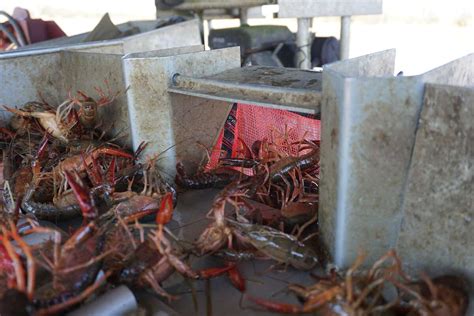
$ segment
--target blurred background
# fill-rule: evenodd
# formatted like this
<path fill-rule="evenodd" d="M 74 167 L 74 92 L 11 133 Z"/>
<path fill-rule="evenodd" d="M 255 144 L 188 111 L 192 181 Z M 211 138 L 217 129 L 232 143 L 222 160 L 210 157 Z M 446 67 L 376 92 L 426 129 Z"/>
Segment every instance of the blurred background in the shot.
<path fill-rule="evenodd" d="M 405 75 L 418 74 L 454 59 L 474 51 L 474 0 L 435 1 L 429 0 L 383 0 L 383 14 L 370 16 L 353 16 L 351 28 L 350 58 L 390 48 L 397 48 L 396 72 L 403 70 Z M 117 1 L 96 0 L 70 1 L 51 0 L 47 1 L 29 0 L 3 0 L 0 5 L 0 10 L 12 13 L 15 6 L 28 9 L 32 18 L 40 18 L 44 20 L 54 20 L 65 33 L 70 36 L 92 30 L 107 11 L 113 23 L 117 24 L 131 20 L 154 19 L 156 15 L 155 2 L 151 0 Z M 312 30 L 318 36 L 332 36 L 339 37 L 340 21 L 339 17 L 320 17 L 313 20 Z M 249 25 L 272 24 L 286 25 L 293 33 L 297 27 L 296 19 L 276 19 L 272 17 L 276 9 L 273 4 L 263 8 L 264 19 L 248 19 Z M 213 20 L 211 26 L 215 29 L 239 26 L 239 19 Z"/>

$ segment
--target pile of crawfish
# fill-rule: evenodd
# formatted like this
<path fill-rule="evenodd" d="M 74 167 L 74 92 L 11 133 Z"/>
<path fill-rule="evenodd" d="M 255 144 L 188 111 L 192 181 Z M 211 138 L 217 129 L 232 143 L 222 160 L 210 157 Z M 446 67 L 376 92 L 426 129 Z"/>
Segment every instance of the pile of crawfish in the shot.
<path fill-rule="evenodd" d="M 309 287 L 291 283 L 287 288 L 305 303 L 299 306 L 244 294 L 248 301 L 268 311 L 293 314 L 316 313 L 325 315 L 465 315 L 468 307 L 467 285 L 462 277 L 451 275 L 442 276 L 432 279 L 423 273 L 420 281 L 411 279 L 402 269 L 400 260 L 394 250 L 390 250 L 369 269 L 360 269 L 365 257 L 362 253 L 347 271 L 338 273 L 328 262 L 327 253 L 318 238 L 319 164 L 320 150 L 319 141 L 309 141 L 289 142 L 288 130 L 269 140 L 265 139 L 248 146 L 238 138 L 240 145 L 236 157 L 220 159 L 217 167 L 192 175 L 187 175 L 183 165 L 178 164 L 175 182 L 180 186 L 188 189 L 223 188 L 217 195 L 207 216 L 211 219 L 211 223 L 198 238 L 195 244 L 198 255 L 212 254 L 234 264 L 234 275 L 229 277 L 235 288 L 244 293 L 246 288 L 244 278 L 238 274 L 237 263 L 242 260 L 261 259 L 272 259 L 279 267 L 310 271 L 320 267 L 330 271 L 327 276 L 310 275 L 316 278 L 316 283 Z M 392 288 L 392 295 L 386 295 L 387 288 Z"/>
<path fill-rule="evenodd" d="M 261 140 L 248 147 L 243 141 L 236 157 L 221 158 L 217 166 L 192 175 L 187 174 L 183 165 L 178 163 L 174 182 L 163 176 L 159 168 L 159 155 L 143 158 L 144 142 L 134 151 L 119 145 L 120 135 L 111 136 L 99 114 L 99 109 L 112 103 L 118 94 L 106 95 L 99 89 L 99 97 L 95 99 L 79 91 L 56 107 L 43 102 L 30 102 L 18 108 L 3 106 L 10 115 L 8 126 L 0 128 L 2 159 L 1 163 L 2 187 L 0 219 L 0 315 L 47 315 L 64 313 L 95 299 L 103 293 L 120 285 L 151 292 L 167 300 L 178 299 L 162 287 L 164 281 L 177 272 L 188 280 L 206 279 L 225 275 L 253 306 L 281 313 L 303 313 L 317 311 L 330 315 L 371 315 L 389 312 L 395 315 L 463 315 L 468 302 L 462 284 L 456 277 L 447 276 L 431 280 L 424 275 L 422 282 L 413 281 L 401 271 L 400 261 L 394 252 L 389 253 L 368 270 L 357 271 L 362 262 L 362 256 L 345 274 L 332 271 L 309 288 L 292 284 L 288 288 L 305 302 L 302 306 L 286 304 L 246 295 L 246 282 L 239 270 L 241 260 L 274 260 L 275 268 L 312 271 L 326 264 L 325 251 L 318 246 L 319 141 L 290 142 L 284 134 L 271 140 Z M 194 241 L 179 240 L 167 226 L 172 220 L 178 197 L 174 184 L 182 190 L 210 188 L 220 188 L 207 215 L 210 223 Z M 199 270 L 191 268 L 190 259 L 213 255 L 224 263 L 220 266 Z M 390 301 L 381 292 L 390 283 L 397 293 Z"/>
<path fill-rule="evenodd" d="M 156 167 L 156 158 L 138 159 L 146 145 L 142 144 L 134 153 L 113 142 L 118 138 L 107 136 L 98 115 L 100 107 L 111 103 L 116 96 L 107 96 L 100 91 L 99 99 L 95 99 L 80 91 L 55 108 L 44 102 L 30 102 L 17 109 L 5 106 L 5 110 L 12 114 L 8 126 L 2 127 L 2 199 L 0 215 L 0 315 L 56 314 L 71 309 L 104 288 L 124 284 L 133 287 L 147 287 L 165 296 L 169 296 L 159 284 L 176 270 L 194 278 L 200 277 L 198 273 L 191 270 L 183 261 L 187 254 L 180 252 L 167 237 L 164 226 L 171 218 L 176 201 L 176 193 L 172 185 L 163 178 Z M 152 218 L 157 222 L 146 227 L 139 220 Z M 63 223 L 71 223 L 78 218 L 77 225 Z"/>

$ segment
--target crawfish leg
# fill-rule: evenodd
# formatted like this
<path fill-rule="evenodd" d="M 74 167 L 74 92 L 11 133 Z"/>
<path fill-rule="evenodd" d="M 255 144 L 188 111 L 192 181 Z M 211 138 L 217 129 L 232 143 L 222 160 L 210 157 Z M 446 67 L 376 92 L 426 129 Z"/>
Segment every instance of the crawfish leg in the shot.
<path fill-rule="evenodd" d="M 98 229 L 98 228 L 95 222 L 89 222 L 86 226 L 82 226 L 77 230 L 74 233 L 64 244 L 63 247 L 63 251 L 67 251 L 73 249 L 79 244 L 85 241 L 91 237 Z"/>
<path fill-rule="evenodd" d="M 159 284 L 153 275 L 154 274 L 150 271 L 148 271 L 145 276 L 145 279 L 154 291 L 158 294 L 168 299 L 168 301 L 171 301 L 176 299 L 176 297 L 166 292 Z"/>
<path fill-rule="evenodd" d="M 168 251 L 167 250 L 165 255 L 170 263 L 177 271 L 186 276 L 195 279 L 199 276 L 191 269 L 191 268 L 180 259 L 176 256 Z"/>
<path fill-rule="evenodd" d="M 51 268 L 55 269 L 59 261 L 61 249 L 61 243 L 62 237 L 60 232 L 52 228 L 45 227 L 39 226 L 35 226 L 37 227 L 33 227 L 24 233 L 27 235 L 33 233 L 38 233 L 51 234 L 54 236 L 53 240 L 54 244 L 53 257 L 54 262 L 52 264 Z"/>
<path fill-rule="evenodd" d="M 18 234 L 15 227 L 11 231 L 12 237 L 23 251 L 27 259 L 27 283 L 26 292 L 28 299 L 32 300 L 35 284 L 36 270 L 34 258 L 30 248 L 25 242 Z M 16 226 L 11 226 L 14 227 Z"/>
<path fill-rule="evenodd" d="M 219 268 L 210 268 L 202 270 L 198 272 L 199 277 L 203 279 L 207 279 L 213 277 L 214 277 L 227 273 L 235 267 L 235 264 L 231 263 L 233 264 L 228 264 L 227 266 Z"/>
<path fill-rule="evenodd" d="M 2 242 L 7 252 L 13 263 L 15 273 L 17 290 L 24 292 L 26 287 L 25 284 L 25 272 L 22 265 L 20 258 L 16 252 L 10 240 L 9 241 L 10 236 L 9 235 L 10 233 L 6 230 L 5 226 L 2 226 L 3 235 L 2 236 Z"/>
<path fill-rule="evenodd" d="M 233 286 L 241 292 L 245 292 L 246 288 L 246 286 L 245 279 L 244 279 L 235 265 L 229 265 L 232 267 L 228 272 L 228 276 Z"/>
<path fill-rule="evenodd" d="M 343 289 L 338 285 L 335 286 L 319 294 L 310 296 L 303 306 L 303 311 L 306 312 L 310 312 L 314 311 L 319 308 L 320 308 L 325 304 L 329 302 L 334 299 L 337 295 L 341 295 L 343 293 Z"/>
<path fill-rule="evenodd" d="M 157 233 L 153 238 L 158 250 L 163 256 L 167 258 L 168 262 L 181 274 L 194 279 L 198 278 L 198 275 L 186 264 L 171 251 L 171 246 L 168 241 L 164 238 L 163 233 L 163 226 L 159 224 L 159 229 Z M 162 243 L 165 248 L 163 249 Z"/>

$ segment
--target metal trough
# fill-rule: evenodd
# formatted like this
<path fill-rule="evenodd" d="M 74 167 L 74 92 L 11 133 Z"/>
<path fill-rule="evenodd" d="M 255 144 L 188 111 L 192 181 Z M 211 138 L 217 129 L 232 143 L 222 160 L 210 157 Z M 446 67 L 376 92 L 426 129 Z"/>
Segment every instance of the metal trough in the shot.
<path fill-rule="evenodd" d="M 131 27 L 139 29 L 140 33 L 133 35 L 111 40 L 98 41 L 81 43 L 82 40 L 86 38 L 89 33 L 85 33 L 65 38 L 59 38 L 30 45 L 18 50 L 0 53 L 0 58 L 18 56 L 28 56 L 34 54 L 39 54 L 48 53 L 65 50 L 77 50 L 91 52 L 105 53 L 124 54 L 156 50 L 191 45 L 198 45 L 202 44 L 200 32 L 200 22 L 196 19 L 191 20 L 159 28 L 155 28 L 161 19 L 150 21 L 132 21 L 117 25 L 117 28 L 123 31 Z"/>
<path fill-rule="evenodd" d="M 75 93 L 79 89 L 86 92 L 95 93 L 94 87 L 106 89 L 106 81 L 112 92 L 120 91 L 124 92 L 115 101 L 112 105 L 101 108 L 106 117 L 105 126 L 114 121 L 114 128 L 109 132 L 114 133 L 122 132 L 128 136 L 122 142 L 128 145 L 132 143 L 128 113 L 127 100 L 125 93 L 126 88 L 122 66 L 123 52 L 133 52 L 138 50 L 165 49 L 174 47 L 196 45 L 200 46 L 201 42 L 198 22 L 193 20 L 118 40 L 83 44 L 74 46 L 53 47 L 29 51 L 12 52 L 0 55 L 0 104 L 11 106 L 20 106 L 29 101 L 37 100 L 41 97 L 51 105 L 58 105 L 66 98 L 69 92 Z M 4 112 L 3 119 L 7 120 L 10 115 Z"/>
<path fill-rule="evenodd" d="M 197 76 L 214 74 L 229 69 L 239 67 L 240 63 L 240 53 L 238 47 L 207 51 L 200 47 L 192 47 L 179 53 L 168 51 L 157 51 L 156 53 L 134 54 L 126 56 L 123 60 L 123 65 L 126 85 L 130 87 L 127 92 L 128 104 L 134 149 L 143 141 L 149 142 L 145 155 L 161 153 L 159 164 L 170 177 L 174 176 L 176 163 L 179 159 L 190 169 L 194 171 L 203 157 L 204 153 L 197 142 L 209 148 L 214 144 L 230 110 L 231 103 L 227 102 L 210 100 L 168 93 L 167 89 L 171 84 L 174 73 Z"/>
<path fill-rule="evenodd" d="M 214 143 L 233 102 L 241 100 L 259 105 L 317 114 L 321 109 L 322 126 L 320 214 L 320 230 L 337 266 L 344 269 L 353 262 L 360 250 L 368 251 L 368 265 L 391 248 L 396 248 L 412 273 L 422 269 L 432 273 L 461 272 L 474 282 L 473 201 L 473 158 L 474 53 L 419 76 L 393 77 L 395 50 L 390 50 L 332 64 L 324 68 L 320 91 L 320 74 L 288 71 L 295 84 L 294 89 L 286 87 L 284 91 L 293 103 L 286 105 L 275 99 L 281 92 L 278 86 L 287 77 L 282 73 L 273 88 L 265 76 L 257 81 L 244 79 L 250 69 L 240 70 L 240 51 L 238 47 L 207 51 L 201 46 L 188 46 L 126 55 L 76 51 L 58 51 L 15 56 L 0 57 L 0 104 L 17 105 L 38 98 L 39 91 L 50 104 L 57 104 L 66 97 L 68 91 L 77 89 L 90 90 L 108 80 L 112 90 L 128 89 L 107 112 L 107 118 L 116 122 L 116 131 L 125 130 L 129 132 L 128 142 L 136 148 L 141 141 L 150 142 L 146 154 L 161 154 L 159 162 L 168 176 L 173 176 L 176 162 L 181 159 L 189 169 L 195 169 L 203 156 L 197 141 L 209 148 Z M 176 212 L 176 217 L 187 216 L 202 202 L 209 203 L 210 197 L 198 192 L 194 197 L 183 212 Z M 310 99 L 303 97 L 306 91 Z"/>

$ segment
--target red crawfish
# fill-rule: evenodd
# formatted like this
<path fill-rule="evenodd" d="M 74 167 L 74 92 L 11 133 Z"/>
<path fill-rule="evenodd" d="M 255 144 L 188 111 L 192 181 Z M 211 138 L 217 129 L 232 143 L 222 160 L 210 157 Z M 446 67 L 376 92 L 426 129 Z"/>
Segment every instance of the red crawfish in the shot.
<path fill-rule="evenodd" d="M 318 315 L 428 315 L 444 316 L 453 315 L 459 316 L 465 315 L 468 304 L 468 297 L 461 278 L 452 276 L 442 276 L 431 280 L 424 275 L 422 282 L 414 282 L 406 275 L 401 266 L 401 261 L 394 250 L 390 250 L 373 264 L 371 268 L 364 270 L 360 269 L 364 259 L 364 255 L 359 255 L 351 267 L 342 275 L 335 274 L 326 279 L 322 279 L 310 286 L 303 286 L 295 284 L 290 285 L 288 289 L 293 292 L 304 301 L 304 305 L 295 305 L 254 297 L 248 297 L 251 301 L 268 310 L 279 313 L 297 314 L 318 312 Z M 387 302 L 383 297 L 381 292 L 390 283 L 400 290 L 400 295 Z"/>

